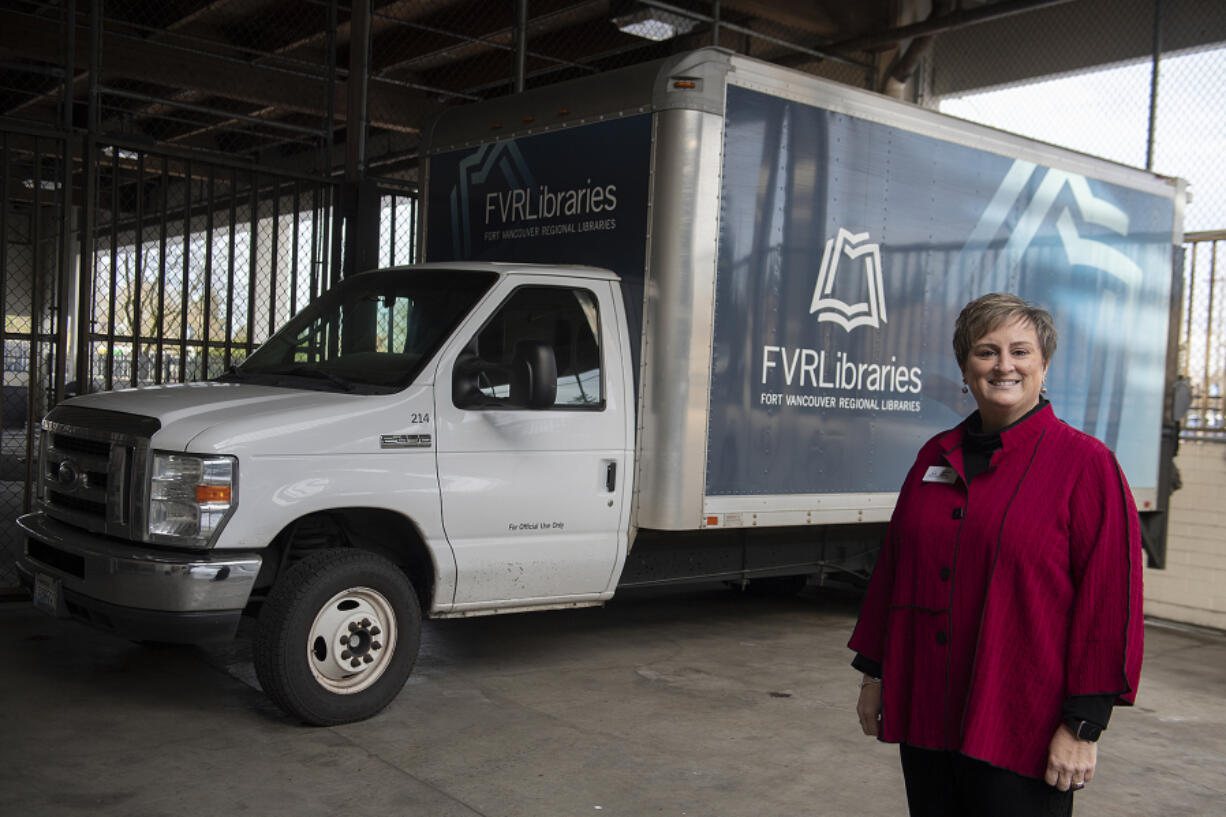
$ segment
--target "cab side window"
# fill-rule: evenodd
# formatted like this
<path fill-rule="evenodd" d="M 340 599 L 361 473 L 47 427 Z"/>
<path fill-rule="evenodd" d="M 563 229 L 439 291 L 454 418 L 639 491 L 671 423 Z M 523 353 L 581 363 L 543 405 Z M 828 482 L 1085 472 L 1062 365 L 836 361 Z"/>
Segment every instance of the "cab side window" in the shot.
<path fill-rule="evenodd" d="M 548 379 L 557 389 L 552 401 L 535 405 L 542 408 L 602 409 L 604 405 L 599 316 L 596 296 L 588 290 L 558 287 L 526 286 L 516 290 L 479 332 L 470 339 L 457 363 L 453 386 L 453 398 L 458 406 L 469 408 L 523 408 L 523 400 L 516 392 L 516 377 L 523 379 L 525 368 L 547 367 L 550 354 L 556 370 L 556 378 L 550 373 Z"/>

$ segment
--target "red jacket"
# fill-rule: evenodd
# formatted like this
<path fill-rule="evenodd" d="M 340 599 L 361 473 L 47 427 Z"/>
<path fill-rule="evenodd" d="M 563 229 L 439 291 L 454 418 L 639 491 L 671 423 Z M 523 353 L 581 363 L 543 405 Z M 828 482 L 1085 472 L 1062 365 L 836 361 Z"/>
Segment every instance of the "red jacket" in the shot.
<path fill-rule="evenodd" d="M 934 437 L 922 448 L 904 483 L 849 647 L 882 664 L 883 686 L 882 741 L 955 751 L 1028 776 L 1043 777 L 1051 737 L 1060 724 L 1062 701 L 1069 695 L 1114 694 L 1122 705 L 1134 703 L 1142 655 L 1142 557 L 1138 516 L 1130 489 L 1112 453 L 1101 442 L 1059 421 L 1049 405 L 1001 433 L 1002 447 L 992 457 L 989 469 L 965 485 L 961 445 L 966 423 Z"/>

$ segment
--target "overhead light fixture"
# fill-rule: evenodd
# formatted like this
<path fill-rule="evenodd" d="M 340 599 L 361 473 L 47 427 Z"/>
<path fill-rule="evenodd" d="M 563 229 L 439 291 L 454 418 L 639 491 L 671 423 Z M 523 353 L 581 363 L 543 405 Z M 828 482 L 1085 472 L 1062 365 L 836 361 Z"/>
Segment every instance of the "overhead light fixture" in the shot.
<path fill-rule="evenodd" d="M 613 22 L 622 32 L 654 41 L 663 41 L 691 31 L 698 25 L 698 21 L 676 13 L 654 8 L 643 8 L 638 10 L 612 18 Z"/>

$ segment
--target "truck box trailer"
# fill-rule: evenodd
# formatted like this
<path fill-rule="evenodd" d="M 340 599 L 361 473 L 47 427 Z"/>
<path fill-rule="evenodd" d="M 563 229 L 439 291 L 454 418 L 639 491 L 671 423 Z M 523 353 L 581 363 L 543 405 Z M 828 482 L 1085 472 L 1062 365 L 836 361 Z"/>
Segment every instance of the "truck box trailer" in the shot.
<path fill-rule="evenodd" d="M 950 350 L 953 321 L 963 303 L 990 291 L 1011 291 L 1051 309 L 1061 331 L 1060 351 L 1047 385 L 1060 417 L 1105 441 L 1119 456 L 1148 522 L 1148 545 L 1160 551 L 1170 451 L 1163 448 L 1164 406 L 1172 379 L 1184 183 L 1072 152 L 716 49 L 705 49 L 677 58 L 451 110 L 438 120 L 428 138 L 423 232 L 428 260 L 486 259 L 598 264 L 620 275 L 638 377 L 635 510 L 636 544 L 622 583 L 776 569 L 861 570 L 893 507 L 895 492 L 921 443 L 974 410 Z M 655 537 L 655 531 L 703 531 L 702 537 Z"/>
<path fill-rule="evenodd" d="M 836 572 L 865 576 L 903 476 L 921 442 L 973 410 L 948 345 L 961 304 L 984 292 L 1007 289 L 1049 307 L 1062 339 L 1047 383 L 1059 415 L 1114 447 L 1154 532 L 1161 532 L 1166 489 L 1163 431 L 1172 362 L 1173 272 L 1180 238 L 1184 185 L 712 48 L 450 111 L 435 121 L 424 148 L 422 232 L 428 264 L 354 274 L 302 311 L 232 372 L 212 382 L 86 395 L 57 405 L 43 421 L 36 511 L 19 519 L 28 543 L 17 567 L 41 609 L 139 639 L 191 642 L 233 637 L 243 613 L 257 615 L 253 655 L 262 687 L 283 709 L 312 724 L 368 718 L 398 694 L 415 661 L 421 619 L 603 604 L 621 587 L 698 580 L 789 584 Z"/>

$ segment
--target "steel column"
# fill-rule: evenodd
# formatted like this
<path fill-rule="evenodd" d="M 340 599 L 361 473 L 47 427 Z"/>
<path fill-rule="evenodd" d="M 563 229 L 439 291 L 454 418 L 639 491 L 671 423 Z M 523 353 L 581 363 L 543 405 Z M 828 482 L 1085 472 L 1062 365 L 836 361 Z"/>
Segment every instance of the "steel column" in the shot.
<path fill-rule="evenodd" d="M 1157 111 L 1162 41 L 1162 0 L 1154 0 L 1153 39 L 1148 127 L 1146 149 L 1146 170 L 1153 170 L 1157 117 Z"/>
<path fill-rule="evenodd" d="M 527 23 L 528 17 L 527 0 L 516 0 L 516 19 L 514 28 L 515 54 L 514 88 L 515 94 L 524 92 L 525 82 L 527 43 Z"/>

